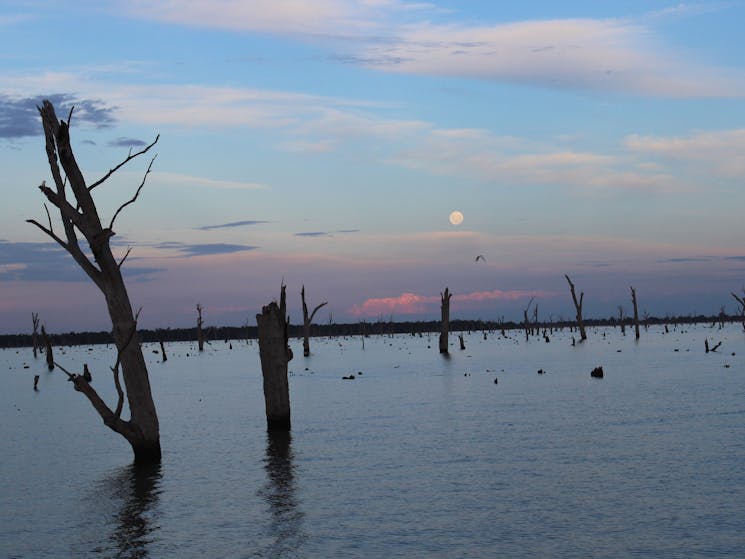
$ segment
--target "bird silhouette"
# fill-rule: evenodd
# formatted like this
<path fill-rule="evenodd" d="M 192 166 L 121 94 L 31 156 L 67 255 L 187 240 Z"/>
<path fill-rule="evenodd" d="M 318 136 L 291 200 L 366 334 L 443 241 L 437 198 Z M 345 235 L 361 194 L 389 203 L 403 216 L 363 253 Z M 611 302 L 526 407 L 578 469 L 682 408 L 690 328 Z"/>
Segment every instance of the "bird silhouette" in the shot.
<path fill-rule="evenodd" d="M 480 260 L 485 262 L 486 260 L 484 256 L 485 255 L 480 254 L 476 256 L 475 261 L 476 262 L 478 262 Z"/>

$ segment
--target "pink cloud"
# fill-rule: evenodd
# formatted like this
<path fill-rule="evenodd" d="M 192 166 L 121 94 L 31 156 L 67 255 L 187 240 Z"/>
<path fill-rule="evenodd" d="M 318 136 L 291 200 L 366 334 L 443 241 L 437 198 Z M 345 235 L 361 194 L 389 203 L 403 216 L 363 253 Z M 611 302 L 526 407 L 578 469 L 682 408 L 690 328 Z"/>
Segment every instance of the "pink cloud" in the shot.
<path fill-rule="evenodd" d="M 425 296 L 412 293 L 404 293 L 395 297 L 366 299 L 362 304 L 353 306 L 348 312 L 353 316 L 376 316 L 394 313 L 401 314 L 419 314 L 435 308 L 440 301 L 440 296 Z M 513 290 L 509 291 L 494 290 L 490 291 L 481 291 L 454 295 L 452 300 L 456 302 L 480 302 L 494 300 L 514 300 L 522 298 L 553 296 L 551 292 L 539 291 Z"/>

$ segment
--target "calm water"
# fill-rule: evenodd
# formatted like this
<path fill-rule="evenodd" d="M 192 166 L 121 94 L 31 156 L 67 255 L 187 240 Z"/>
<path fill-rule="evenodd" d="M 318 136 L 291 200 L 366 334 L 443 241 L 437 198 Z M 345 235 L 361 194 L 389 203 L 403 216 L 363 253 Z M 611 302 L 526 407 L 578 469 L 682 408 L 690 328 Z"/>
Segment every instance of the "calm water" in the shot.
<path fill-rule="evenodd" d="M 129 445 L 104 426 L 84 397 L 74 391 L 61 372 L 47 373 L 42 357 L 34 361 L 30 349 L 0 350 L 0 433 L 3 437 L 0 470 L 0 558 L 76 557 L 236 557 L 745 557 L 745 334 L 735 325 L 720 331 L 700 326 L 665 333 L 658 327 L 645 332 L 638 344 L 614 330 L 592 329 L 586 345 L 571 348 L 569 332 L 557 333 L 550 342 L 466 333 L 466 351 L 459 351 L 456 336 L 451 335 L 451 359 L 444 359 L 436 352 L 437 338 L 400 336 L 359 339 L 312 339 L 312 357 L 303 359 L 301 344 L 294 340 L 290 379 L 293 425 L 291 437 L 267 438 L 257 345 L 215 342 L 200 356 L 190 344 L 167 344 L 169 360 L 162 364 L 155 345 L 144 346 L 160 418 L 164 460 L 160 467 L 144 471 L 132 469 Z M 116 357 L 110 347 L 55 348 L 55 358 L 67 368 L 90 366 L 97 389 L 115 402 L 109 368 Z M 703 353 L 706 338 L 724 342 L 716 353 Z M 590 379 L 589 371 L 601 364 L 606 378 Z M 32 390 L 34 373 L 41 375 L 38 393 Z M 362 371 L 353 381 L 340 377 Z"/>

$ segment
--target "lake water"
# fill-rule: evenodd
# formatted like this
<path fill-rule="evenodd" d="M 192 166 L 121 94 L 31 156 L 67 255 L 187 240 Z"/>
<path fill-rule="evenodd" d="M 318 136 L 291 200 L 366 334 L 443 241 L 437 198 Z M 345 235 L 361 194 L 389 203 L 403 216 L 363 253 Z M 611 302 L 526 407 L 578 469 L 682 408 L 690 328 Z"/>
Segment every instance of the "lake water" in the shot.
<path fill-rule="evenodd" d="M 570 331 L 554 333 L 550 343 L 508 332 L 509 338 L 466 332 L 464 352 L 452 333 L 450 359 L 437 354 L 437 335 L 380 337 L 362 338 L 312 338 L 312 357 L 303 358 L 301 342 L 293 339 L 290 384 L 293 426 L 291 436 L 269 438 L 266 432 L 258 346 L 244 341 L 214 342 L 200 355 L 191 344 L 166 344 L 169 360 L 161 364 L 156 345 L 144 345 L 161 424 L 162 465 L 145 471 L 133 469 L 129 444 L 105 427 L 83 395 L 75 392 L 61 371 L 47 372 L 42 356 L 34 361 L 30 348 L 0 350 L 0 433 L 3 442 L 0 469 L 0 556 L 9 558 L 112 557 L 132 558 L 417 557 L 745 557 L 745 334 L 739 324 L 716 329 L 700 325 L 673 329 L 650 328 L 638 342 L 611 329 L 590 329 L 588 342 L 572 348 Z M 111 347 L 55 348 L 55 359 L 68 369 L 92 368 L 94 386 L 112 403 L 115 397 L 109 368 L 116 358 Z M 723 345 L 714 353 L 704 353 L 705 338 Z M 590 370 L 602 364 L 606 378 L 591 379 Z M 40 374 L 39 391 L 32 390 L 34 374 Z"/>

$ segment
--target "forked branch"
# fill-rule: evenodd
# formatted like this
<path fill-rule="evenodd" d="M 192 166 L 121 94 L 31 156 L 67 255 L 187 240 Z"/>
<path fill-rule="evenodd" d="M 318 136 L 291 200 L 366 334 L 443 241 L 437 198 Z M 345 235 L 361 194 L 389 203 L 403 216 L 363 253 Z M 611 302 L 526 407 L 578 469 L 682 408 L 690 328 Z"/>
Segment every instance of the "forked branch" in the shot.
<path fill-rule="evenodd" d="M 101 178 L 88 187 L 89 192 L 104 182 L 118 170 L 130 161 L 147 152 L 159 141 L 159 135 L 157 135 L 154 141 L 141 150 L 133 154 L 130 152 L 126 158 L 116 166 L 112 168 Z"/>
<path fill-rule="evenodd" d="M 113 232 L 113 228 L 115 220 L 121 211 L 127 206 L 135 202 L 145 184 L 148 175 L 150 174 L 153 163 L 156 159 L 157 155 L 152 158 L 144 175 L 141 182 L 134 195 L 131 199 L 120 206 L 114 214 L 110 222 L 108 229 Z"/>

